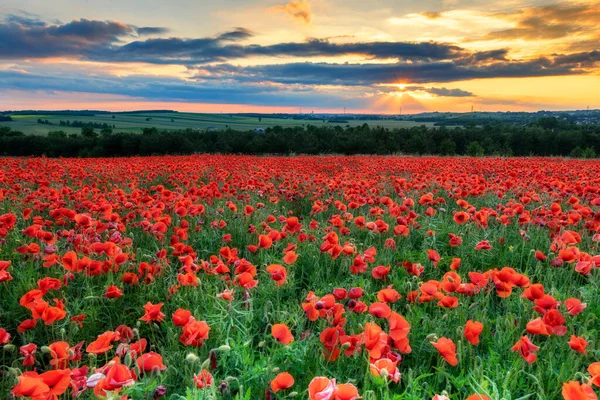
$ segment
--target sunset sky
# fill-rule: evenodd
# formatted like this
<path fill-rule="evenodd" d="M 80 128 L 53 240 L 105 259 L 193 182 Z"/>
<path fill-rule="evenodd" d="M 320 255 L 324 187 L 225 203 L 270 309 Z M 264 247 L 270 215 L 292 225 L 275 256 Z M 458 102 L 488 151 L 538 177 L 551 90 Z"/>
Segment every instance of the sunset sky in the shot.
<path fill-rule="evenodd" d="M 535 1 L 427 0 L 419 1 L 397 0 L 170 0 L 3 0 L 0 6 L 0 110 L 33 109 L 105 109 L 109 110 L 162 109 L 202 112 L 336 112 L 411 113 L 427 111 L 495 111 L 522 111 L 600 108 L 600 0 L 569 2 Z"/>

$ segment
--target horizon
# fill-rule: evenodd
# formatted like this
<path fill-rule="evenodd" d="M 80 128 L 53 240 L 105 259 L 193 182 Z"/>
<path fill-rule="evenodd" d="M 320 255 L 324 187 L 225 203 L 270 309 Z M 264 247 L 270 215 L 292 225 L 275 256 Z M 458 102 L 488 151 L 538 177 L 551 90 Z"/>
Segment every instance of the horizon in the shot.
<path fill-rule="evenodd" d="M 51 4 L 32 0 L 6 0 L 0 8 L 0 110 L 104 110 L 108 111 L 172 109 L 179 112 L 218 113 L 353 114 L 406 115 L 433 112 L 552 112 L 600 109 L 600 27 L 600 0 L 558 1 L 532 0 L 490 3 L 478 0 L 463 0 L 423 2 L 376 0 L 369 4 L 356 0 L 233 0 L 228 4 L 182 0 L 170 2 L 131 0 L 114 9 L 109 0 L 83 4 L 75 0 L 57 0 Z"/>
<path fill-rule="evenodd" d="M 12 109 L 0 110 L 0 114 L 23 113 L 28 111 L 37 113 L 50 112 L 48 113 L 88 112 L 113 113 L 120 114 L 152 112 L 157 113 L 187 113 L 213 115 L 227 114 L 234 115 L 252 114 L 265 115 L 310 115 L 314 112 L 207 112 L 181 111 L 173 109 L 163 109 L 157 108 L 112 110 L 102 109 L 89 109 L 85 108 L 81 109 L 52 109 Z M 542 109 L 530 111 L 506 111 L 492 110 L 482 111 L 478 110 L 468 111 L 438 111 L 434 110 L 400 114 L 388 113 L 377 113 L 369 112 L 365 113 L 349 112 L 321 112 L 313 114 L 332 115 L 365 116 L 411 116 L 436 113 L 443 114 L 469 114 L 502 113 L 526 113 L 530 114 L 543 113 L 562 113 L 585 112 L 600 112 L 600 108 L 597 109 L 587 108 L 585 109 L 566 109 L 548 110 Z"/>

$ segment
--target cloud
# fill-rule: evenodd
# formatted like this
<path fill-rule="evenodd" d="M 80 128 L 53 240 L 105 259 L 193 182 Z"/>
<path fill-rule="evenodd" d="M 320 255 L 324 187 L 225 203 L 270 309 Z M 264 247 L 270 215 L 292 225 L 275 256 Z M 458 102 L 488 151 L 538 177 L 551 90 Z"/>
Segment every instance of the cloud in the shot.
<path fill-rule="evenodd" d="M 271 8 L 271 10 L 284 13 L 292 17 L 297 20 L 301 21 L 309 25 L 312 19 L 312 15 L 311 6 L 308 0 L 292 0 L 286 4 L 277 6 Z"/>
<path fill-rule="evenodd" d="M 600 20 L 600 3 L 590 3 L 588 4 L 554 4 L 545 6 L 526 8 L 519 12 L 498 14 L 499 17 L 515 23 L 515 27 L 489 33 L 484 39 L 499 40 L 513 40 L 517 39 L 533 41 L 538 40 L 557 39 L 575 35 L 583 35 L 598 31 L 597 25 Z"/>
<path fill-rule="evenodd" d="M 462 90 L 457 88 L 455 89 L 448 89 L 444 87 L 440 88 L 430 87 L 432 88 L 422 88 L 418 90 L 424 91 L 438 97 L 471 97 L 475 95 L 471 92 Z"/>
<path fill-rule="evenodd" d="M 192 82 L 181 79 L 141 75 L 122 77 L 98 74 L 92 76 L 75 73 L 64 74 L 60 72 L 52 73 L 39 73 L 32 71 L 0 70 L 0 92 L 13 90 L 76 93 L 88 93 L 118 95 L 139 99 L 148 99 L 154 101 L 170 101 L 227 104 L 231 103 L 273 106 L 316 107 L 338 107 L 341 101 L 352 107 L 362 107 L 367 105 L 363 95 L 362 88 L 352 91 L 341 89 L 334 91 L 315 91 L 311 88 L 298 85 L 278 85 L 262 83 L 249 83 L 243 84 L 222 82 L 202 83 Z"/>
<path fill-rule="evenodd" d="M 477 63 L 469 59 L 467 62 L 433 61 L 410 63 L 399 62 L 395 63 L 342 64 L 336 63 L 317 63 L 309 62 L 248 66 L 243 67 L 229 64 L 222 64 L 198 67 L 197 80 L 227 80 L 243 82 L 273 82 L 282 84 L 360 86 L 368 86 L 380 84 L 420 84 L 438 82 L 449 82 L 478 79 L 552 76 L 586 74 L 600 63 L 598 52 L 583 52 L 575 56 L 559 55 L 550 58 L 542 57 L 526 61 L 503 60 L 494 62 Z"/>
<path fill-rule="evenodd" d="M 15 15 L 8 15 L 0 24 L 0 58 L 6 59 L 23 58 L 38 58 L 62 56 L 80 56 L 108 48 L 113 45 L 121 43 L 124 38 L 150 34 L 160 34 L 166 32 L 166 28 L 150 27 L 138 27 L 116 21 L 104 21 L 80 19 L 65 23 L 49 24 L 29 16 Z"/>
<path fill-rule="evenodd" d="M 472 53 L 454 44 L 431 42 L 353 42 L 337 43 L 327 39 L 312 38 L 302 42 L 285 42 L 269 45 L 247 44 L 243 43 L 253 37 L 253 32 L 241 27 L 210 37 L 198 38 L 164 37 L 138 38 L 142 36 L 164 35 L 169 30 L 159 27 L 140 27 L 116 21 L 102 21 L 82 19 L 64 23 L 49 24 L 28 17 L 10 16 L 0 23 L 0 59 L 70 57 L 94 61 L 123 62 L 141 62 L 157 64 L 174 64 L 187 65 L 202 64 L 254 57 L 331 57 L 349 55 L 357 55 L 373 59 L 394 59 L 406 61 L 456 59 L 474 55 L 480 58 L 484 56 Z M 484 52 L 486 58 L 493 57 L 494 53 Z"/>
<path fill-rule="evenodd" d="M 153 35 L 162 35 L 167 33 L 170 31 L 168 28 L 160 27 L 137 27 L 136 30 L 138 34 L 138 35 L 142 36 Z"/>

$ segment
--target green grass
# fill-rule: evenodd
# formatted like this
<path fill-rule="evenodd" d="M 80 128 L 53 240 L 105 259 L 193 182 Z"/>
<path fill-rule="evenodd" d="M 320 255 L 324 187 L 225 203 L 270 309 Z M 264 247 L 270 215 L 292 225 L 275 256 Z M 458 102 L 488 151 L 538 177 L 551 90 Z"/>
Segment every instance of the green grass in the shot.
<path fill-rule="evenodd" d="M 45 134 L 50 131 L 57 130 L 62 130 L 68 133 L 80 133 L 80 128 L 63 127 L 59 125 L 60 120 L 81 121 L 93 123 L 107 123 L 116 126 L 115 131 L 122 132 L 139 132 L 146 127 L 155 127 L 160 130 L 201 129 L 213 128 L 218 129 L 250 130 L 256 128 L 264 128 L 276 126 L 290 127 L 311 125 L 318 126 L 357 126 L 366 123 L 372 126 L 380 126 L 388 128 L 401 128 L 424 125 L 433 127 L 433 123 L 417 123 L 410 121 L 382 120 L 351 120 L 347 123 L 339 124 L 325 122 L 321 120 L 313 121 L 273 118 L 264 118 L 260 121 L 254 117 L 232 116 L 228 114 L 169 113 L 116 113 L 114 120 L 111 114 L 101 114 L 94 116 L 42 115 L 19 115 L 11 116 L 15 121 L 7 122 L 0 122 L 0 125 L 9 126 L 14 130 L 21 131 L 27 134 Z M 55 125 L 37 124 L 37 119 L 47 120 Z M 151 118 L 150 122 L 145 120 Z"/>

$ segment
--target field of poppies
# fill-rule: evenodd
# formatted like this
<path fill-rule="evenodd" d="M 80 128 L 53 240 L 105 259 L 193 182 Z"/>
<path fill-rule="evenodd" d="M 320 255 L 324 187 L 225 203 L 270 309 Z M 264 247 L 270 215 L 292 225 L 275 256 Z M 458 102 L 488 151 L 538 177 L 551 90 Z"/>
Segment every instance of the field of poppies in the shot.
<path fill-rule="evenodd" d="M 200 155 L 188 156 L 86 159 L 0 158 L 0 399 L 18 398 L 33 399 L 309 399 L 313 400 L 392 399 L 476 400 L 481 399 L 596 399 L 600 386 L 600 162 L 542 158 L 340 157 L 267 157 Z"/>

